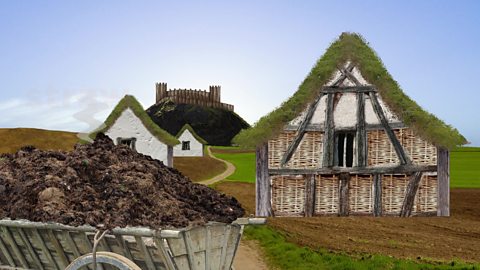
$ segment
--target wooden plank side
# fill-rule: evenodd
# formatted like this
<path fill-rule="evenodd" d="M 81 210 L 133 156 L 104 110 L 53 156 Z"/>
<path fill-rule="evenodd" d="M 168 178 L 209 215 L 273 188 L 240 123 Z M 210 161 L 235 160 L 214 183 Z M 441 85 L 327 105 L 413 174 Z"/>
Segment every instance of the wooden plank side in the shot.
<path fill-rule="evenodd" d="M 53 230 L 48 229 L 46 231 L 50 241 L 52 244 L 57 255 L 59 259 L 59 266 L 63 269 L 64 269 L 69 265 L 69 261 L 68 258 L 65 253 L 63 248 L 58 240 L 55 235 L 53 231 Z"/>
<path fill-rule="evenodd" d="M 56 262 L 56 261 L 45 243 L 42 236 L 41 236 L 39 231 L 35 228 L 31 230 L 33 234 L 37 240 L 38 245 L 39 244 L 42 251 L 45 256 L 50 264 L 50 266 L 54 268 L 54 269 L 61 270 L 62 268 Z"/>
<path fill-rule="evenodd" d="M 271 194 L 270 179 L 268 172 L 268 143 L 263 143 L 262 145 L 257 147 L 256 152 L 256 216 L 272 216 L 271 198 Z"/>
<path fill-rule="evenodd" d="M 315 175 L 311 174 L 313 175 L 306 176 L 305 179 L 305 204 L 304 208 L 305 216 L 308 217 L 312 217 L 314 213 L 315 207 Z"/>
<path fill-rule="evenodd" d="M 22 228 L 17 228 L 17 231 L 19 234 L 31 257 L 32 258 L 36 268 L 37 269 L 43 270 L 44 268 L 39 257 L 31 243 L 29 239 Z"/>
<path fill-rule="evenodd" d="M 298 129 L 295 137 L 291 144 L 288 147 L 282 158 L 281 163 L 282 167 L 286 165 L 291 158 L 293 154 L 294 154 L 305 134 L 306 128 L 310 122 L 313 116 L 318 104 L 320 100 L 323 95 L 319 94 L 314 101 L 310 104 L 304 119 Z"/>
<path fill-rule="evenodd" d="M 348 173 L 341 173 L 339 176 L 339 216 L 348 216 L 349 214 L 349 190 L 350 174 Z"/>
<path fill-rule="evenodd" d="M 147 266 L 148 270 L 154 270 L 156 269 L 152 258 L 150 253 L 145 245 L 145 244 L 142 237 L 138 236 L 135 236 L 135 240 L 137 244 L 143 255 L 143 257 Z"/>
<path fill-rule="evenodd" d="M 450 159 L 449 150 L 442 148 L 438 148 L 437 151 L 438 151 L 437 156 L 438 157 L 437 162 L 438 171 L 437 174 L 438 187 L 437 208 L 437 216 L 450 216 Z"/>
<path fill-rule="evenodd" d="M 367 166 L 367 135 L 366 131 L 365 110 L 365 94 L 361 93 L 357 93 L 357 129 L 356 133 L 357 145 L 357 157 L 358 162 L 357 167 L 363 167 Z"/>
<path fill-rule="evenodd" d="M 374 207 L 373 212 L 374 216 L 378 217 L 383 215 L 382 198 L 382 175 L 380 174 L 374 174 L 373 191 L 374 189 Z"/>
<path fill-rule="evenodd" d="M 9 265 L 13 267 L 15 267 L 16 266 L 13 258 L 6 246 L 2 239 L 1 234 L 2 236 L 2 228 L 0 228 L 0 250 L 5 257 L 8 262 Z"/>
<path fill-rule="evenodd" d="M 332 93 L 327 94 L 327 104 L 325 120 L 324 146 L 323 153 L 323 167 L 332 167 L 334 159 L 334 146 L 333 142 L 334 134 L 334 122 L 333 115 L 334 97 Z"/>
<path fill-rule="evenodd" d="M 423 172 L 416 172 L 411 176 L 405 192 L 405 195 L 400 214 L 401 217 L 407 217 L 411 216 L 415 200 L 415 199 L 422 176 Z"/>
<path fill-rule="evenodd" d="M 21 251 L 8 227 L 2 227 L 4 235 L 10 246 L 13 250 L 13 252 L 18 260 L 19 260 L 22 266 L 23 267 L 27 269 L 29 268 L 29 266 L 27 262 L 25 257 Z"/>
<path fill-rule="evenodd" d="M 395 134 L 390 126 L 380 105 L 377 97 L 375 93 L 371 92 L 369 94 L 372 105 L 375 112 L 380 121 L 384 128 L 392 144 L 399 159 L 401 164 L 405 165 L 406 164 L 411 164 L 411 160 L 410 160 Z"/>

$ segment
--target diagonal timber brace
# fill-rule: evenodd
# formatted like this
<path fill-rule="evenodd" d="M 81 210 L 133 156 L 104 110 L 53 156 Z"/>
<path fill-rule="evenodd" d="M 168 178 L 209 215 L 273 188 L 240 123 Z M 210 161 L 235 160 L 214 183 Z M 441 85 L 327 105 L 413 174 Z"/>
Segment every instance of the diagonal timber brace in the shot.
<path fill-rule="evenodd" d="M 377 98 L 376 94 L 372 92 L 369 93 L 369 94 L 372 104 L 374 110 L 377 116 L 380 120 L 382 125 L 386 132 L 391 142 L 402 165 L 409 164 L 412 162 L 406 154 L 403 148 L 395 134 L 389 124 L 381 107 Z"/>
<path fill-rule="evenodd" d="M 287 149 L 287 150 L 282 158 L 281 162 L 281 166 L 284 167 L 288 162 L 291 158 L 293 154 L 296 150 L 302 139 L 306 131 L 307 125 L 309 124 L 317 106 L 323 94 L 319 94 L 315 100 L 311 103 L 308 109 L 304 119 L 302 123 L 299 127 L 297 131 L 297 133 L 294 139 Z"/>

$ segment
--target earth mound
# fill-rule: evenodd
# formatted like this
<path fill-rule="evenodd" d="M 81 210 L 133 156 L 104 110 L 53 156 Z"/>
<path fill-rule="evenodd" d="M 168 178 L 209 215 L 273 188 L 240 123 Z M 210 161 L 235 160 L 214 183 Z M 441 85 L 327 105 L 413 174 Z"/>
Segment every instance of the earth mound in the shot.
<path fill-rule="evenodd" d="M 235 198 L 220 193 L 206 186 L 193 183 L 175 169 L 165 166 L 162 162 L 136 152 L 125 145 L 115 146 L 110 138 L 100 133 L 92 144 L 76 145 L 74 150 L 70 152 L 39 150 L 33 147 L 24 147 L 14 154 L 4 154 L 0 156 L 0 218 L 23 219 L 40 222 L 55 222 L 75 226 L 86 224 L 94 226 L 102 225 L 106 228 L 133 226 L 147 226 L 151 228 L 185 227 L 204 224 L 209 221 L 213 221 L 229 223 L 242 216 L 245 212 Z"/>
<path fill-rule="evenodd" d="M 151 106 L 145 111 L 157 125 L 171 134 L 176 135 L 185 124 L 190 124 L 197 134 L 205 140 L 211 145 L 217 145 L 226 146 L 231 145 L 231 141 L 241 130 L 250 127 L 247 122 L 234 112 L 226 110 L 195 105 L 185 104 L 176 104 L 172 101 L 167 99 Z"/>

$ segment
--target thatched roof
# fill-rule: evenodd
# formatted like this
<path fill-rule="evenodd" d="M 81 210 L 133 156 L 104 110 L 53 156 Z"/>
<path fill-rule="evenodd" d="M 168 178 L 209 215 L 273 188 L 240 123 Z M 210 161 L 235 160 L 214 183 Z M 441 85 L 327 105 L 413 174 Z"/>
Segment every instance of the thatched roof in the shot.
<path fill-rule="evenodd" d="M 375 52 L 359 34 L 351 33 L 344 33 L 328 48 L 325 54 L 321 57 L 295 93 L 279 107 L 263 117 L 250 129 L 244 130 L 234 138 L 234 142 L 245 147 L 253 147 L 267 141 L 280 133 L 285 125 L 299 115 L 316 96 L 321 89 L 332 77 L 336 70 L 349 60 L 359 68 L 363 77 L 377 89 L 383 100 L 387 105 L 406 125 L 410 127 L 421 137 L 437 146 L 449 148 L 467 143 L 466 139 L 454 128 L 432 114 L 425 111 L 402 91 L 397 82 L 392 78 Z"/>
<path fill-rule="evenodd" d="M 121 116 L 122 112 L 128 108 L 130 108 L 137 117 L 138 117 L 149 132 L 159 140 L 167 145 L 172 146 L 180 143 L 177 139 L 154 123 L 150 117 L 143 108 L 141 104 L 137 101 L 135 97 L 130 95 L 125 95 L 119 102 L 104 122 L 105 126 L 101 129 L 97 130 L 90 134 L 90 138 L 94 138 L 96 134 L 100 132 L 105 133 L 111 128 L 117 119 Z"/>
<path fill-rule="evenodd" d="M 176 137 L 177 139 L 182 135 L 185 130 L 187 130 L 192 134 L 194 138 L 202 144 L 208 144 L 205 140 L 198 135 L 189 124 L 185 124 L 177 134 Z"/>

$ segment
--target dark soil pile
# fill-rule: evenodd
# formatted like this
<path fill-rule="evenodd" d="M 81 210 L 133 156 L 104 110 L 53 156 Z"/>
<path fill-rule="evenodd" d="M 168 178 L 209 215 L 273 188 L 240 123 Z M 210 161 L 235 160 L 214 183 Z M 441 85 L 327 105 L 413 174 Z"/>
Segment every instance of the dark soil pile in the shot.
<path fill-rule="evenodd" d="M 72 152 L 43 151 L 30 147 L 25 147 L 14 154 L 3 154 L 0 158 L 0 218 L 25 219 L 42 222 L 55 222 L 76 226 L 86 224 L 97 226 L 102 224 L 107 228 L 133 226 L 147 226 L 153 228 L 182 227 L 204 224 L 209 221 L 230 223 L 245 213 L 235 198 L 224 195 L 206 186 L 193 183 L 175 169 L 167 167 L 161 162 L 136 152 L 125 146 L 115 146 L 111 140 L 103 134 L 99 134 L 93 144 L 83 145 L 77 144 Z"/>
<path fill-rule="evenodd" d="M 206 107 L 197 105 L 183 104 L 176 104 L 169 100 L 157 103 L 146 110 L 147 113 L 156 124 L 171 134 L 176 135 L 185 124 L 190 124 L 197 134 L 205 140 L 211 145 L 220 145 L 227 146 L 231 144 L 231 140 L 242 130 L 250 127 L 247 122 L 234 112 L 221 109 Z"/>

